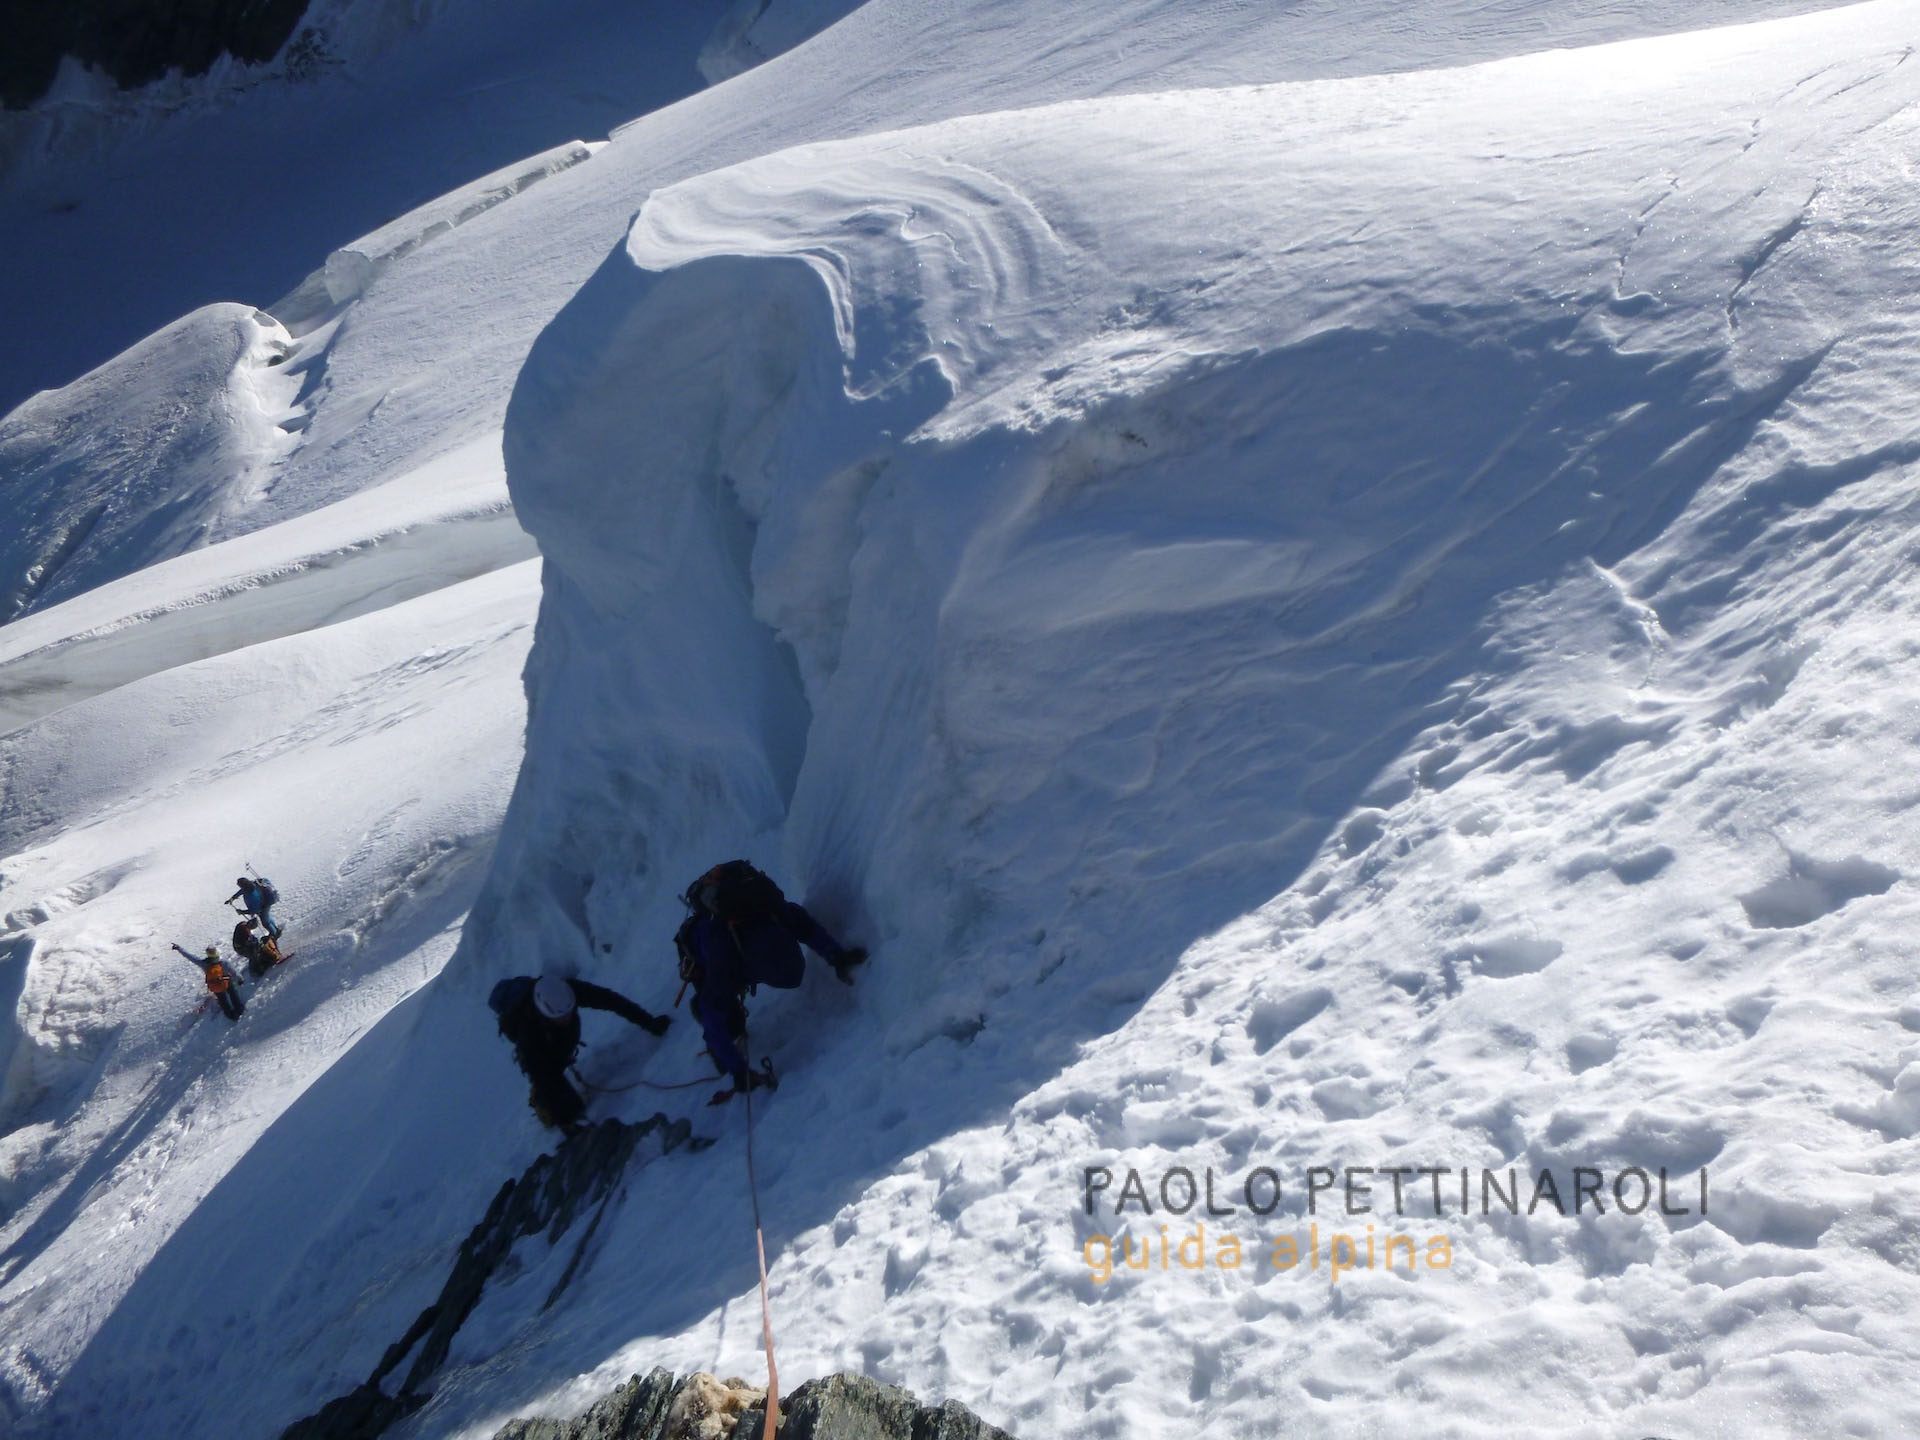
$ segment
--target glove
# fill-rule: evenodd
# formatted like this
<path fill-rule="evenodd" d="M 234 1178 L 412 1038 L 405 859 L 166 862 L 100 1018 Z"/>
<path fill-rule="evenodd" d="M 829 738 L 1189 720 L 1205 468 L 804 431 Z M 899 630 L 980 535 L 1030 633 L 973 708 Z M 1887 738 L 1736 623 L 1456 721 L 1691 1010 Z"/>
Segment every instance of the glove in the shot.
<path fill-rule="evenodd" d="M 649 1014 L 640 1024 L 651 1034 L 657 1037 L 665 1034 L 671 1023 L 671 1016 Z"/>
<path fill-rule="evenodd" d="M 850 986 L 854 983 L 851 971 L 868 959 L 868 951 L 862 947 L 854 947 L 842 951 L 840 955 L 830 962 L 834 973 L 841 982 Z"/>

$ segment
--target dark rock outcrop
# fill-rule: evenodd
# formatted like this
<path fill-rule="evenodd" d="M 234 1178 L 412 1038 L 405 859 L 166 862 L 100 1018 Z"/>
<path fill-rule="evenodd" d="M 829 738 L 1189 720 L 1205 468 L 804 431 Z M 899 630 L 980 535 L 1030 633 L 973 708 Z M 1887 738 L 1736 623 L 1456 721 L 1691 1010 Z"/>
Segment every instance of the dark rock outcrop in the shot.
<path fill-rule="evenodd" d="M 952 1399 L 937 1407 L 922 1405 L 907 1391 L 859 1375 L 837 1374 L 804 1383 L 782 1401 L 781 1440 L 1011 1440 L 1007 1433 L 983 1421 Z M 741 1417 L 740 1435 L 758 1436 L 762 1415 L 757 1409 Z"/>
<path fill-rule="evenodd" d="M 678 1381 L 662 1368 L 643 1377 L 636 1376 L 571 1421 L 515 1420 L 496 1432 L 493 1440 L 704 1440 L 727 1435 L 734 1440 L 759 1440 L 763 1426 L 762 1400 L 739 1381 L 718 1382 L 699 1373 Z M 859 1375 L 839 1374 L 804 1383 L 782 1400 L 779 1440 L 1013 1440 L 1007 1433 L 985 1422 L 951 1399 L 938 1407 L 922 1405 L 904 1390 Z M 714 1403 L 714 1395 L 754 1395 L 754 1403 L 737 1408 Z"/>
<path fill-rule="evenodd" d="M 5 32 L 0 38 L 0 99 L 8 109 L 20 109 L 42 97 L 51 85 L 63 56 L 70 56 L 105 72 L 123 89 L 145 84 L 177 69 L 188 75 L 203 75 L 223 53 L 255 64 L 272 59 L 288 41 L 306 10 L 308 0 L 133 0 L 65 0 L 8 7 Z"/>
<path fill-rule="evenodd" d="M 554 1245 L 589 1207 L 592 1213 L 542 1308 L 551 1307 L 572 1281 L 631 1157 L 643 1139 L 656 1134 L 664 1153 L 691 1141 L 689 1122 L 658 1114 L 637 1126 L 609 1119 L 564 1142 L 554 1153 L 540 1156 L 518 1179 L 507 1182 L 496 1195 L 485 1216 L 464 1241 L 439 1298 L 421 1312 L 407 1332 L 389 1348 L 367 1381 L 285 1430 L 282 1440 L 371 1440 L 425 1402 L 431 1393 L 425 1387 L 445 1360 L 454 1337 L 480 1299 L 490 1277 L 519 1240 L 544 1231 Z M 418 1344 L 419 1350 L 398 1389 L 390 1395 L 383 1386 Z"/>
<path fill-rule="evenodd" d="M 659 1437 L 665 1434 L 676 1394 L 682 1387 L 667 1370 L 656 1368 L 643 1378 L 636 1376 L 570 1421 L 531 1419 L 511 1421 L 496 1433 L 495 1440 L 625 1440 L 629 1437 Z"/>

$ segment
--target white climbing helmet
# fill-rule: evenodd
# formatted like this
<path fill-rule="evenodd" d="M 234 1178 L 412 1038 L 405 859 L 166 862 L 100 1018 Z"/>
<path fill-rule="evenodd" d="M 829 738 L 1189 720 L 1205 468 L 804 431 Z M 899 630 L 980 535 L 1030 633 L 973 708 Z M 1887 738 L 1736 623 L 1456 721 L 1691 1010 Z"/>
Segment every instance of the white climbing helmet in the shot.
<path fill-rule="evenodd" d="M 555 975 L 544 975 L 536 982 L 533 993 L 535 1007 L 541 1015 L 550 1020 L 557 1021 L 566 1019 L 576 1011 L 576 1001 L 572 988 L 565 978 Z"/>

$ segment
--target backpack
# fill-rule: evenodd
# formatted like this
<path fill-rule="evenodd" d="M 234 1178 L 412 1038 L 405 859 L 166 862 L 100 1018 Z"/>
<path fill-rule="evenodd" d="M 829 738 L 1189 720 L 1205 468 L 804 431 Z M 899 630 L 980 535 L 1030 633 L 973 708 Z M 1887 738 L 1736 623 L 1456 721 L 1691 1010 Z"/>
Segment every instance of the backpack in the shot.
<path fill-rule="evenodd" d="M 269 881 L 263 877 L 253 877 L 258 894 L 258 905 L 263 908 L 277 903 L 279 896 L 277 891 Z"/>
<path fill-rule="evenodd" d="M 773 920 L 786 901 L 784 894 L 774 881 L 745 860 L 731 860 L 715 866 L 691 885 L 682 898 L 693 911 L 715 917 L 735 930 L 750 929 Z"/>
<path fill-rule="evenodd" d="M 518 976 L 504 979 L 496 983 L 490 994 L 488 1002 L 489 1008 L 496 1014 L 499 1030 L 503 1036 L 509 1034 L 506 1024 L 507 1017 L 530 997 L 535 982 L 532 977 Z"/>

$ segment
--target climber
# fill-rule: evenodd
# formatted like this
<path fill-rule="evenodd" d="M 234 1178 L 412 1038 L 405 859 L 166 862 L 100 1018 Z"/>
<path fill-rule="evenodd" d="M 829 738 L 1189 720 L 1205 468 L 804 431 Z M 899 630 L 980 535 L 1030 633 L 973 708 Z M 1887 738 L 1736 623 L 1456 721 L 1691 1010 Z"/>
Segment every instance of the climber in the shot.
<path fill-rule="evenodd" d="M 655 1015 L 616 992 L 591 983 L 550 973 L 537 978 L 522 975 L 501 980 L 492 990 L 488 1004 L 497 1016 L 499 1032 L 514 1045 L 516 1062 L 532 1083 L 528 1102 L 542 1123 L 571 1135 L 584 1128 L 585 1103 L 565 1074 L 582 1043 L 579 1007 L 610 1011 L 656 1036 L 665 1033 L 671 1017 Z"/>
<path fill-rule="evenodd" d="M 803 906 L 787 900 L 775 882 L 743 859 L 715 866 L 687 889 L 682 899 L 692 912 L 675 935 L 681 980 L 694 988 L 693 1013 L 700 1022 L 716 1069 L 733 1080 L 733 1087 L 714 1096 L 710 1103 L 721 1104 L 741 1092 L 771 1083 L 770 1073 L 751 1073 L 744 1050 L 746 1026 L 745 996 L 760 984 L 789 990 L 800 985 L 804 969 L 803 944 L 825 959 L 841 982 L 852 985 L 852 969 L 867 960 L 867 950 L 842 946 Z"/>
<path fill-rule="evenodd" d="M 175 951 L 201 967 L 207 988 L 230 1020 L 237 1021 L 244 1011 L 244 1003 L 239 994 L 240 980 L 220 958 L 215 944 L 205 947 L 204 958 L 198 957 L 176 943 L 172 947 Z"/>
<path fill-rule="evenodd" d="M 235 925 L 231 939 L 232 948 L 239 958 L 246 961 L 249 973 L 256 978 L 263 976 L 273 967 L 284 960 L 273 937 L 269 935 L 263 939 L 255 935 L 255 920 L 243 916 Z"/>
<path fill-rule="evenodd" d="M 236 879 L 237 891 L 225 902 L 231 906 L 238 902 L 241 914 L 258 919 L 265 929 L 268 937 L 277 943 L 283 930 L 270 916 L 270 910 L 280 897 L 270 881 L 263 878 L 243 876 Z"/>

